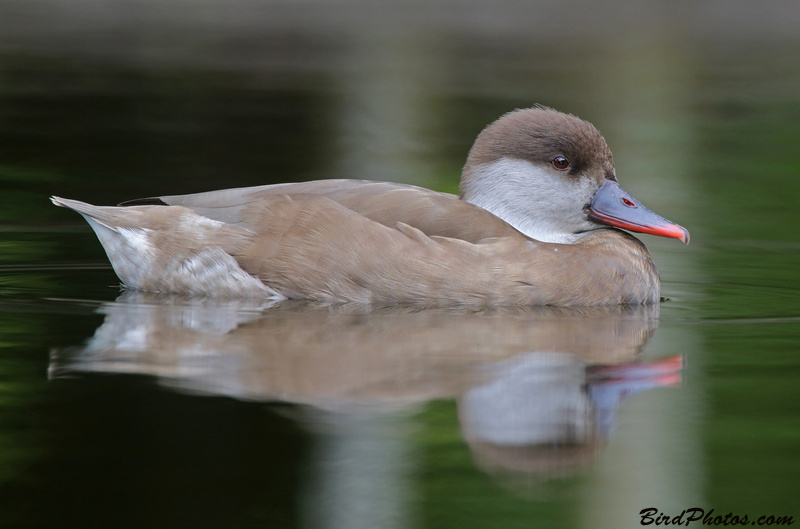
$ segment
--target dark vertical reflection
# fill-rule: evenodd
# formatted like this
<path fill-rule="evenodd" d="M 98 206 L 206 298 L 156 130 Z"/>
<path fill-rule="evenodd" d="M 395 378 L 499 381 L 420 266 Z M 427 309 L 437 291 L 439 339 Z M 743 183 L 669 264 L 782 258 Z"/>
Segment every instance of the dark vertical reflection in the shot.
<path fill-rule="evenodd" d="M 154 70 L 150 64 L 112 64 L 101 61 L 60 60 L 37 56 L 0 56 L 0 116 L 0 159 L 5 166 L 62 175 L 63 186 L 87 197 L 110 192 L 136 196 L 142 188 L 158 185 L 163 192 L 181 192 L 231 186 L 326 177 L 320 163 L 328 135 L 324 102 L 326 82 L 306 83 L 306 87 L 286 89 L 265 83 L 253 74 L 206 71 L 183 67 Z M 53 182 L 42 193 L 53 193 Z"/>

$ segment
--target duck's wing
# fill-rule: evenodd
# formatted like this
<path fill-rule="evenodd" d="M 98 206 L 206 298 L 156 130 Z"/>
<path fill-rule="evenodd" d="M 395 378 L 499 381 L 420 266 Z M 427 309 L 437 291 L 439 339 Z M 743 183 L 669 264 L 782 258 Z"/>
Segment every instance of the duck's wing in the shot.
<path fill-rule="evenodd" d="M 308 182 L 279 184 L 230 189 L 185 195 L 164 196 L 126 202 L 120 205 L 166 204 L 186 207 L 204 216 L 218 221 L 241 226 L 245 219 L 245 212 L 249 206 L 258 201 L 277 196 L 298 197 L 324 197 L 366 218 L 391 228 L 396 228 L 398 223 L 406 224 L 418 229 L 428 236 L 441 236 L 473 242 L 496 237 L 526 237 L 504 221 L 480 207 L 464 202 L 454 195 L 438 192 L 415 186 L 395 183 L 353 180 L 324 180 Z"/>
<path fill-rule="evenodd" d="M 312 299 L 323 301 L 354 301 L 381 305 L 403 303 L 434 305 L 594 305 L 651 303 L 658 300 L 659 285 L 657 272 L 644 246 L 627 233 L 609 229 L 597 230 L 582 237 L 580 243 L 564 245 L 533 242 L 521 236 L 487 238 L 475 243 L 452 237 L 428 236 L 420 230 L 400 221 L 392 229 L 323 196 L 295 195 L 273 195 L 254 202 L 244 209 L 242 227 L 255 235 L 234 257 L 244 270 L 291 298 Z"/>
<path fill-rule="evenodd" d="M 519 237 L 492 238 L 475 244 L 460 239 L 425 235 L 422 231 L 400 221 L 390 228 L 325 197 L 311 194 L 268 194 L 238 206 L 236 223 L 219 221 L 185 206 L 144 205 L 104 207 L 52 196 L 53 204 L 75 210 L 86 218 L 102 243 L 117 274 L 127 287 L 144 291 L 208 296 L 220 298 L 242 297 L 310 299 L 325 302 L 355 302 L 385 305 L 408 303 L 427 305 L 545 305 L 546 293 L 519 278 L 526 263 L 509 259 L 510 255 L 519 256 L 526 239 Z M 223 202 L 222 209 L 234 207 Z"/>

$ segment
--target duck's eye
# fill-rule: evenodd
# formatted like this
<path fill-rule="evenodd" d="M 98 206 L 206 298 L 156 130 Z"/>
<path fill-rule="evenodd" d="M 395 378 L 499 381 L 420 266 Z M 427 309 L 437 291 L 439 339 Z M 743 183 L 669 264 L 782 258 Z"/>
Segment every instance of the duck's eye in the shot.
<path fill-rule="evenodd" d="M 557 156 L 551 161 L 554 167 L 559 170 L 565 170 L 569 168 L 569 161 L 565 157 L 561 156 Z"/>

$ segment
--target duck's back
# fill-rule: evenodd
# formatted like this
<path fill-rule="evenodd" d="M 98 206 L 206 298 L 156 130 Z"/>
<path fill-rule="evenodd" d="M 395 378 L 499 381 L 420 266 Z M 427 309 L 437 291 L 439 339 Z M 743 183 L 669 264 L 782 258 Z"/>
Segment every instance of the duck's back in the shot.
<path fill-rule="evenodd" d="M 122 205 L 154 203 L 154 199 L 165 204 L 186 207 L 206 217 L 223 222 L 238 225 L 245 221 L 247 208 L 261 200 L 281 196 L 298 199 L 305 197 L 324 197 L 368 219 L 390 228 L 396 228 L 398 222 L 413 226 L 429 236 L 438 236 L 458 239 L 474 243 L 487 238 L 515 236 L 526 237 L 504 221 L 480 207 L 464 202 L 454 195 L 405 184 L 354 180 L 323 180 L 308 182 L 279 184 L 230 189 L 185 195 L 164 196 L 127 202 Z"/>

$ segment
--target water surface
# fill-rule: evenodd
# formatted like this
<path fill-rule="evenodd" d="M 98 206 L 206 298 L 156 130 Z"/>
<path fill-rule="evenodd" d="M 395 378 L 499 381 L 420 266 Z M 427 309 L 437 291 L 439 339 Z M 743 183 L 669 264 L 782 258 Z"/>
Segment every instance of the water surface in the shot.
<path fill-rule="evenodd" d="M 796 482 L 800 471 L 800 360 L 800 243 L 798 239 L 800 84 L 796 9 L 775 2 L 735 13 L 711 1 L 691 13 L 681 6 L 609 16 L 567 6 L 499 4 L 491 14 L 472 8 L 370 8 L 347 2 L 338 9 L 240 1 L 233 10 L 207 0 L 188 10 L 156 2 L 81 2 L 74 7 L 7 1 L 0 36 L 0 518 L 4 527 L 638 527 L 642 508 L 654 507 L 672 516 L 695 506 L 717 514 L 799 516 Z M 649 207 L 692 231 L 691 246 L 643 235 L 661 270 L 665 300 L 659 307 L 586 310 L 459 311 L 225 303 L 123 293 L 95 237 L 78 216 L 49 204 L 50 193 L 108 205 L 132 198 L 283 181 L 349 177 L 404 181 L 453 192 L 468 148 L 480 128 L 504 112 L 537 102 L 588 118 L 604 133 L 614 153 L 620 183 Z"/>

